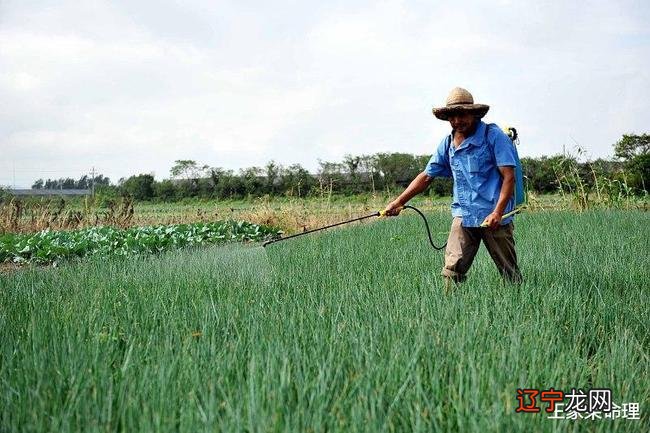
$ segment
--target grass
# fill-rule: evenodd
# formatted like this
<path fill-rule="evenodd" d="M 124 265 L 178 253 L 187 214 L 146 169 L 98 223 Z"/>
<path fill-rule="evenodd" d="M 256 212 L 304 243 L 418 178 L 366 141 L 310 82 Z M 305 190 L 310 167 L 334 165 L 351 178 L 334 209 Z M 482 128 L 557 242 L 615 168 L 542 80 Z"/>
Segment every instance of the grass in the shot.
<path fill-rule="evenodd" d="M 410 215 L 304 237 L 266 247 L 236 246 L 175 251 L 154 258 L 97 260 L 50 269 L 31 268 L 0 277 L 0 388 L 0 431 L 226 431 L 230 432 L 301 431 L 446 431 L 455 432 L 512 431 L 648 431 L 649 363 L 648 259 L 650 218 L 643 212 L 595 211 L 582 213 L 542 212 L 517 216 L 516 239 L 525 283 L 519 287 L 502 285 L 486 251 L 482 249 L 464 286 L 445 297 L 439 275 L 443 257 L 428 246 L 419 217 Z M 548 420 L 544 415 L 515 414 L 517 387 L 561 389 L 611 387 L 615 403 L 641 402 L 641 421 L 619 420 L 586 421 Z M 429 217 L 439 242 L 445 238 L 450 221 L 448 213 L 435 213 Z"/>

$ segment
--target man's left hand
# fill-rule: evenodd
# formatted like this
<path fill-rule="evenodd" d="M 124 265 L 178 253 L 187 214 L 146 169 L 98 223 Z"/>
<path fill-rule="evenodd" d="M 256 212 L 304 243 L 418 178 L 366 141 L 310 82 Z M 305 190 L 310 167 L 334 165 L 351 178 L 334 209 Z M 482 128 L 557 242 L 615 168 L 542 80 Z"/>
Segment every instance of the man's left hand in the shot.
<path fill-rule="evenodd" d="M 487 227 L 492 230 L 494 230 L 498 228 L 501 222 L 503 214 L 496 211 L 493 212 L 487 216 L 482 225 L 482 226 Z"/>

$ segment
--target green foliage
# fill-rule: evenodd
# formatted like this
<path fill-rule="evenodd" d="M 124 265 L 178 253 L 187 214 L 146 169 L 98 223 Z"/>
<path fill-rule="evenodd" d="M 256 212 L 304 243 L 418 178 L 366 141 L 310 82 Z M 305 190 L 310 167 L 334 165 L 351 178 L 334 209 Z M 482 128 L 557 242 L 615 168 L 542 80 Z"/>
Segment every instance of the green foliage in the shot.
<path fill-rule="evenodd" d="M 95 187 L 95 192 L 94 203 L 99 207 L 105 207 L 109 202 L 117 200 L 119 196 L 119 187 L 111 185 L 101 185 Z"/>
<path fill-rule="evenodd" d="M 408 185 L 415 176 L 424 170 L 431 155 L 414 155 L 403 153 L 379 153 L 372 155 L 358 155 L 346 154 L 341 162 L 320 161 L 317 173 L 310 173 L 298 164 L 285 167 L 272 160 L 263 167 L 251 167 L 240 169 L 237 173 L 218 167 L 209 167 L 192 160 L 176 160 L 170 171 L 173 181 L 165 180 L 156 183 L 152 179 L 135 176 L 121 182 L 123 191 L 140 200 L 158 199 L 162 201 L 184 200 L 189 198 L 208 199 L 236 199 L 267 196 L 320 197 L 336 194 L 351 195 L 368 193 L 395 194 Z M 588 195 L 592 192 L 599 197 L 601 185 L 609 185 L 601 192 L 610 197 L 630 196 L 645 197 L 649 173 L 648 153 L 650 134 L 635 135 L 625 135 L 615 146 L 616 155 L 625 161 L 612 160 L 580 161 L 586 154 L 580 150 L 577 155 L 559 155 L 521 158 L 527 191 L 538 193 L 552 193 L 560 191 L 573 197 L 580 207 L 590 206 Z M 438 196 L 450 196 L 452 191 L 451 179 L 438 178 L 431 185 L 429 193 Z M 77 181 L 70 179 L 59 179 L 55 186 L 76 187 L 88 186 L 88 178 L 84 176 Z M 48 183 L 39 178 L 33 186 L 48 188 Z M 109 180 L 99 175 L 95 181 L 96 185 Z"/>
<path fill-rule="evenodd" d="M 120 229 L 105 226 L 65 232 L 45 230 L 35 234 L 8 234 L 0 235 L 0 263 L 10 261 L 17 263 L 33 262 L 38 263 L 47 263 L 57 260 L 75 257 L 100 256 L 104 257 L 119 256 L 128 256 L 149 253 L 156 253 L 176 248 L 227 242 L 228 241 L 263 240 L 277 232 L 272 229 L 242 221 L 223 221 L 225 222 L 166 225 Z"/>
<path fill-rule="evenodd" d="M 644 134 L 639 135 L 633 134 L 624 134 L 620 140 L 614 145 L 615 157 L 628 161 L 639 155 L 647 155 L 650 151 L 650 134 Z"/>
<path fill-rule="evenodd" d="M 298 197 L 306 197 L 308 193 L 316 188 L 317 184 L 317 180 L 304 168 L 299 164 L 293 164 L 283 171 L 283 177 L 284 194 L 289 196 Z"/>
<path fill-rule="evenodd" d="M 626 164 L 626 169 L 630 176 L 629 181 L 630 186 L 640 191 L 647 191 L 650 180 L 650 153 L 646 153 L 633 156 Z"/>
<path fill-rule="evenodd" d="M 571 195 L 574 202 L 579 209 L 586 209 L 590 207 L 589 198 L 589 187 L 586 181 L 582 166 L 577 162 L 577 158 L 573 156 L 564 156 L 558 160 L 554 168 L 558 188 L 561 193 L 567 192 Z M 579 156 L 583 152 L 579 149 Z"/>
<path fill-rule="evenodd" d="M 155 182 L 153 186 L 153 195 L 163 201 L 167 202 L 174 201 L 177 197 L 177 189 L 173 182 L 169 180 L 164 180 L 159 182 Z"/>
<path fill-rule="evenodd" d="M 650 179 L 650 134 L 625 134 L 615 145 L 615 157 L 622 159 L 625 163 L 625 169 L 627 176 L 625 182 L 630 188 L 638 193 L 647 193 L 648 182 Z"/>
<path fill-rule="evenodd" d="M 453 184 L 453 180 L 450 178 L 434 178 L 431 183 L 428 191 L 435 196 L 442 197 L 448 197 L 452 196 Z"/>
<path fill-rule="evenodd" d="M 639 188 L 635 190 L 633 184 L 629 183 L 630 178 L 629 163 L 621 164 L 620 162 L 599 160 L 579 163 L 578 159 L 585 156 L 584 150 L 578 147 L 576 156 L 572 155 L 555 158 L 553 168 L 555 174 L 558 191 L 562 194 L 567 194 L 575 207 L 582 210 L 596 207 L 621 208 L 629 208 L 640 207 L 645 199 L 645 189 Z"/>
<path fill-rule="evenodd" d="M 122 191 L 137 200 L 149 200 L 153 198 L 154 194 L 153 183 L 154 185 L 154 177 L 150 174 L 141 174 L 139 175 L 130 177 L 123 182 L 121 186 Z"/>
<path fill-rule="evenodd" d="M 87 175 L 83 175 L 77 180 L 71 178 L 49 179 L 44 180 L 42 179 L 37 179 L 32 185 L 31 189 L 91 189 L 94 185 L 96 189 L 99 186 L 110 186 L 110 178 L 105 177 L 101 174 L 97 174 L 94 178 Z"/>
<path fill-rule="evenodd" d="M 263 195 L 262 191 L 264 191 L 264 181 L 262 171 L 259 167 L 248 167 L 250 168 L 241 169 L 239 175 L 241 182 L 240 188 L 243 196 L 259 196 Z"/>
<path fill-rule="evenodd" d="M 203 176 L 204 173 L 209 167 L 206 165 L 199 166 L 196 161 L 192 160 L 176 160 L 170 171 L 172 178 L 181 178 L 186 180 L 193 179 L 197 179 Z"/>
<path fill-rule="evenodd" d="M 402 153 L 378 153 L 376 156 L 376 167 L 383 179 L 384 187 L 389 188 L 395 185 L 406 186 L 416 176 L 424 170 L 426 163 L 423 166 L 414 155 Z"/>
<path fill-rule="evenodd" d="M 1 204 L 10 200 L 14 197 L 13 196 L 8 190 L 9 189 L 2 186 L 0 186 L 0 204 Z"/>
<path fill-rule="evenodd" d="M 526 182 L 526 187 L 530 190 L 540 193 L 548 193 L 557 191 L 558 187 L 556 167 L 560 165 L 565 158 L 561 155 L 551 156 L 552 157 L 543 156 L 539 158 L 533 158 L 527 157 L 521 158 L 521 163 Z"/>

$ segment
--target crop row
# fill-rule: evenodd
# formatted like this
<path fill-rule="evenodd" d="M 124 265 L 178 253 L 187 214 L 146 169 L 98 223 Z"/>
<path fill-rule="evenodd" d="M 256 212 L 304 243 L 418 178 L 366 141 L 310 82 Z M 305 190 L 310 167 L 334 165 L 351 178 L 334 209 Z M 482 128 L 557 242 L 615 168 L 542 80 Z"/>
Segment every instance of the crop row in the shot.
<path fill-rule="evenodd" d="M 242 221 L 218 221 L 220 222 L 164 225 L 119 229 L 108 226 L 96 227 L 73 231 L 56 231 L 46 230 L 33 234 L 5 234 L 0 236 L 0 263 L 10 261 L 16 263 L 50 263 L 60 259 L 95 255 L 106 256 L 126 256 L 155 253 L 177 248 L 237 241 L 261 241 L 269 238 L 278 233 L 274 228 Z"/>

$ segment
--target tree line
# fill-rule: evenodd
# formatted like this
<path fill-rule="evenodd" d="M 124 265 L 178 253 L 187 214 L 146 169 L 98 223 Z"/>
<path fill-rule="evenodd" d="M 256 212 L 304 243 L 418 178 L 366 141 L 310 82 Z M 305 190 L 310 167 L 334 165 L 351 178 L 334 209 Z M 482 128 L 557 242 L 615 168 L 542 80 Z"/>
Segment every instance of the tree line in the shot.
<path fill-rule="evenodd" d="M 36 180 L 32 185 L 32 189 L 90 189 L 99 186 L 111 186 L 110 178 L 103 176 L 101 173 L 93 177 L 85 174 L 78 179 L 69 178 L 49 179 L 44 180 L 40 179 Z"/>
<path fill-rule="evenodd" d="M 346 155 L 341 162 L 319 161 L 318 173 L 311 173 L 299 164 L 284 166 L 272 161 L 261 167 L 249 167 L 237 171 L 200 164 L 193 160 L 177 160 L 171 168 L 169 179 L 157 180 L 150 174 L 140 174 L 121 179 L 113 185 L 108 178 L 100 175 L 93 180 L 83 175 L 79 180 L 67 179 L 38 179 L 32 188 L 71 188 L 88 189 L 94 183 L 97 193 L 106 196 L 128 195 L 138 200 L 176 201 L 187 198 L 228 199 L 265 196 L 281 196 L 304 197 L 326 194 L 394 193 L 407 186 L 412 179 L 425 168 L 430 156 L 401 153 L 379 153 L 372 155 Z M 538 193 L 546 193 L 575 188 L 599 188 L 598 183 L 625 189 L 626 193 L 645 194 L 650 176 L 650 134 L 637 135 L 625 135 L 614 146 L 615 159 L 609 160 L 603 159 L 587 162 L 579 162 L 581 150 L 575 155 L 560 155 L 521 159 L 527 190 Z M 436 178 L 429 189 L 429 194 L 444 196 L 452 194 L 452 179 Z"/>

